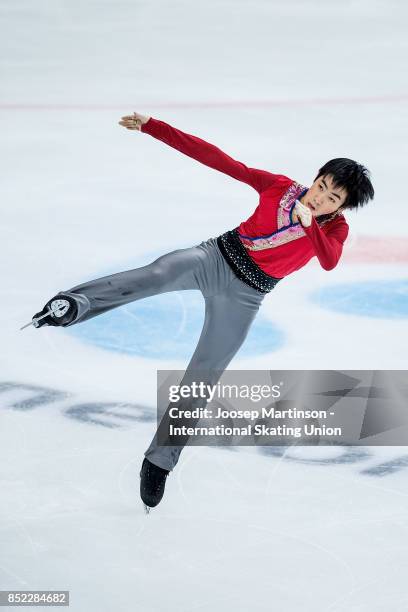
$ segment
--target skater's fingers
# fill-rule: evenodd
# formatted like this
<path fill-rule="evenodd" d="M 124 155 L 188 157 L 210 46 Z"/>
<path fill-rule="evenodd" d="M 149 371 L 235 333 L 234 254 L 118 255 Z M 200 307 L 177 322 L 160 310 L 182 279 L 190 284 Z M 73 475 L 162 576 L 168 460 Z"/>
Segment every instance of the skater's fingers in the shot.
<path fill-rule="evenodd" d="M 133 125 L 137 123 L 137 124 L 141 123 L 141 122 L 140 118 L 134 117 L 124 117 L 120 120 L 122 121 Z"/>
<path fill-rule="evenodd" d="M 134 124 L 130 124 L 122 122 L 120 122 L 118 123 L 127 129 L 132 130 L 140 130 L 140 126 L 135 126 Z"/>

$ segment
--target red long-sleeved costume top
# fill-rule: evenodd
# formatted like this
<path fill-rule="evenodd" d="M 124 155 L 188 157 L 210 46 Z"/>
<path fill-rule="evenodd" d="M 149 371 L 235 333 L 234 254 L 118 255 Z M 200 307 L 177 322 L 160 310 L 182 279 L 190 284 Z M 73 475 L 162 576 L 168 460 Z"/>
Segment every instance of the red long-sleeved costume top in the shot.
<path fill-rule="evenodd" d="M 320 225 L 313 216 L 311 227 L 303 227 L 299 222 L 293 223 L 292 212 L 298 199 L 302 197 L 308 188 L 285 176 L 258 169 L 251 168 L 227 155 L 217 147 L 195 136 L 183 132 L 164 122 L 151 117 L 141 128 L 142 132 L 147 133 L 192 158 L 251 186 L 260 194 L 259 203 L 252 215 L 238 226 L 239 236 L 249 255 L 258 266 L 269 275 L 276 278 L 282 278 L 304 266 L 315 255 L 325 270 L 331 270 L 336 266 L 341 256 L 343 244 L 347 237 L 349 228 L 343 214 L 339 213 L 335 218 Z"/>

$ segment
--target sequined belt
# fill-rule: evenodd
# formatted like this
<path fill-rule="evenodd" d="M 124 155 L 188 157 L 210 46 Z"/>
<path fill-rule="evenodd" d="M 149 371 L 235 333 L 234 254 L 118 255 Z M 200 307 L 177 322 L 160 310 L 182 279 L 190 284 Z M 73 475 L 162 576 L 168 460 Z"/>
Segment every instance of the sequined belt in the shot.
<path fill-rule="evenodd" d="M 241 280 L 253 288 L 262 293 L 269 293 L 281 279 L 273 277 L 267 274 L 251 259 L 239 237 L 238 232 L 238 227 L 217 237 L 217 244 L 223 256 L 234 272 Z"/>

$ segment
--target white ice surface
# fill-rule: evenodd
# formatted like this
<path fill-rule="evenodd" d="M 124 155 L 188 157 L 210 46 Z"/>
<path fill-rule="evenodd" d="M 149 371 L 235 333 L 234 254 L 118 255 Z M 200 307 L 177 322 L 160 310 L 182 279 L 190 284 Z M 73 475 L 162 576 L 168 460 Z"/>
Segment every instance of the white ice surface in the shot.
<path fill-rule="evenodd" d="M 284 173 L 307 185 L 325 160 L 340 156 L 356 158 L 371 169 L 376 190 L 376 201 L 349 218 L 352 238 L 403 238 L 407 237 L 405 181 L 407 153 L 407 5 L 401 0 L 357 0 L 320 2 L 312 0 L 173 2 L 65 0 L 3 0 L 0 7 L 1 256 L 1 380 L 40 385 L 72 393 L 72 397 L 26 411 L 9 409 L 13 399 L 24 398 L 24 390 L 1 394 L 0 466 L 0 589 L 70 589 L 72 611 L 220 612 L 267 611 L 407 611 L 407 477 L 404 469 L 382 477 L 363 474 L 363 470 L 407 453 L 406 449 L 371 448 L 368 457 L 351 464 L 331 464 L 333 449 L 308 450 L 296 460 L 267 457 L 255 450 L 186 449 L 168 482 L 165 499 L 149 517 L 144 516 L 138 497 L 138 473 L 143 452 L 153 433 L 152 422 L 111 429 L 80 422 L 63 415 L 69 404 L 81 402 L 131 402 L 155 409 L 156 368 L 183 368 L 181 361 L 155 361 L 105 352 L 55 329 L 17 331 L 51 295 L 149 252 L 193 245 L 236 225 L 253 211 L 258 195 L 246 186 L 194 162 L 145 135 L 127 132 L 117 125 L 120 116 L 135 110 L 163 119 L 218 146 L 249 165 Z M 288 341 L 281 350 L 256 358 L 233 361 L 231 369 L 406 369 L 407 321 L 340 315 L 309 305 L 307 292 L 342 281 L 405 278 L 407 260 L 396 261 L 345 263 L 328 274 L 314 262 L 289 278 L 263 302 L 263 312 L 286 331 Z M 302 456 L 314 461 L 320 452 L 327 463 L 302 463 Z"/>

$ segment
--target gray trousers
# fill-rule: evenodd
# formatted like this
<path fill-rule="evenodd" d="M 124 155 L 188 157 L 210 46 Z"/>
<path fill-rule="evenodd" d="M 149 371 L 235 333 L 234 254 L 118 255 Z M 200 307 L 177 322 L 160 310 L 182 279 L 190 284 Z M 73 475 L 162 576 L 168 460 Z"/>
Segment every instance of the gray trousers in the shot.
<path fill-rule="evenodd" d="M 179 249 L 163 255 L 148 265 L 135 269 L 122 272 L 87 282 L 62 292 L 74 298 L 78 307 L 78 315 L 71 325 L 84 321 L 119 306 L 154 295 L 175 291 L 196 289 L 201 291 L 205 301 L 205 317 L 202 331 L 197 345 L 180 384 L 189 384 L 193 381 L 215 384 L 244 341 L 246 336 L 263 300 L 264 295 L 246 284 L 237 277 L 223 257 L 219 249 L 215 237 L 190 248 Z M 157 431 L 145 454 L 149 461 L 167 470 L 172 470 L 175 465 L 184 446 L 165 446 L 159 443 Z M 181 408 L 190 408 L 194 400 L 190 399 Z M 167 418 L 167 412 L 160 423 L 160 428 Z M 200 380 L 196 380 L 198 371 Z"/>

